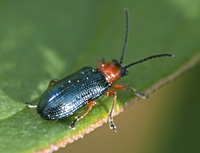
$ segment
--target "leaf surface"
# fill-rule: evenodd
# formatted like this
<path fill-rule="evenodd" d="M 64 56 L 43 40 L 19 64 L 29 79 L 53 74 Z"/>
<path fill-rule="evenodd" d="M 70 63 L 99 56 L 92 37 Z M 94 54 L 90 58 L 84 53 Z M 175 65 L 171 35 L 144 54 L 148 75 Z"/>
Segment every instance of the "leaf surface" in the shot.
<path fill-rule="evenodd" d="M 23 104 L 26 102 L 31 102 L 36 104 L 41 95 L 45 90 L 49 82 L 52 78 L 60 79 L 76 71 L 84 66 L 95 66 L 96 61 L 102 57 L 105 57 L 107 61 L 120 58 L 124 41 L 125 25 L 124 8 L 128 8 L 130 15 L 130 30 L 127 50 L 124 60 L 124 64 L 128 64 L 139 59 L 155 54 L 166 52 L 174 53 L 175 58 L 165 58 L 153 60 L 136 66 L 129 69 L 129 75 L 119 80 L 118 84 L 127 84 L 137 89 L 137 91 L 146 91 L 146 93 L 150 93 L 155 89 L 178 76 L 183 72 L 194 65 L 199 62 L 200 46 L 200 17 L 199 1 L 192 2 L 188 0 L 180 1 L 162 1 L 156 0 L 143 2 L 139 1 L 104 1 L 93 1 L 89 0 L 83 1 L 29 1 L 21 0 L 19 1 L 3 1 L 0 5 L 0 81 L 0 152 L 26 152 L 41 151 L 46 148 L 51 151 L 65 144 L 73 141 L 106 121 L 109 110 L 112 104 L 112 98 L 103 96 L 99 99 L 97 104 L 89 114 L 78 122 L 74 131 L 69 130 L 69 126 L 76 116 L 84 112 L 87 108 L 82 108 L 69 117 L 58 121 L 48 121 L 44 120 L 37 114 L 36 109 L 29 109 Z M 128 91 L 119 91 L 116 107 L 116 113 L 133 103 L 134 96 Z"/>

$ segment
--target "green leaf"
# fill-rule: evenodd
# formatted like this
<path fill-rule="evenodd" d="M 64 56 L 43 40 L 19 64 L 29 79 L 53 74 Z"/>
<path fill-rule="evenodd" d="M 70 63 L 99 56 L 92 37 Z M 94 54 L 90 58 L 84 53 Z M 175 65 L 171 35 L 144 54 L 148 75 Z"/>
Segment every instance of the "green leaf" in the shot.
<path fill-rule="evenodd" d="M 146 93 L 150 93 L 164 84 L 172 80 L 191 67 L 200 61 L 200 46 L 199 42 L 200 36 L 200 14 L 199 1 L 192 0 L 176 1 L 171 0 L 167 1 L 162 1 L 156 0 L 143 2 L 127 0 L 123 2 L 119 0 L 111 1 L 93 1 L 89 0 L 83 1 L 29 1 L 21 0 L 19 1 L 8 1 L 0 2 L 0 81 L 0 152 L 29 152 L 45 150 L 52 151 L 83 136 L 85 134 L 107 121 L 107 115 L 112 104 L 112 98 L 104 96 L 98 100 L 97 104 L 89 114 L 78 122 L 74 131 L 70 131 L 69 126 L 76 116 L 84 112 L 87 108 L 82 108 L 69 117 L 56 121 L 48 121 L 44 120 L 37 114 L 36 109 L 29 109 L 23 104 L 26 102 L 31 102 L 36 104 L 41 95 L 45 90 L 49 82 L 52 78 L 60 79 L 76 71 L 81 67 L 90 65 L 95 67 L 96 60 L 105 57 L 107 61 L 120 58 L 124 42 L 125 28 L 125 23 L 124 8 L 128 8 L 130 15 L 130 30 L 127 51 L 124 60 L 125 65 L 142 58 L 159 53 L 168 52 L 173 52 L 176 58 L 165 58 L 153 60 L 136 66 L 129 69 L 129 75 L 121 79 L 116 83 L 127 84 Z M 115 114 L 119 113 L 125 108 L 133 103 L 138 99 L 128 91 L 119 91 Z"/>

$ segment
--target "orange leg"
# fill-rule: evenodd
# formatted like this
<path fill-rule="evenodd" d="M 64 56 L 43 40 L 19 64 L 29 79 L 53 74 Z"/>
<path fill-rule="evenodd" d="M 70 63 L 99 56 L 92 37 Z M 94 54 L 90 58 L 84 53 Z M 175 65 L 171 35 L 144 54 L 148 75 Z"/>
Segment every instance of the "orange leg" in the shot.
<path fill-rule="evenodd" d="M 54 79 L 52 79 L 49 84 L 48 87 L 51 87 L 52 85 L 53 82 L 54 84 L 58 82 L 60 80 Z"/>
<path fill-rule="evenodd" d="M 105 95 L 110 96 L 114 96 L 112 106 L 109 112 L 109 115 L 108 118 L 109 116 L 110 128 L 113 129 L 114 132 L 118 132 L 116 131 L 116 127 L 113 120 L 113 112 L 115 105 L 117 97 L 117 92 L 112 89 L 111 89 L 107 91 L 106 90 Z"/>
<path fill-rule="evenodd" d="M 72 129 L 76 128 L 75 127 L 76 122 L 78 121 L 86 115 L 87 115 L 90 110 L 96 105 L 96 101 L 91 101 L 84 106 L 86 106 L 89 108 L 82 114 L 76 117 L 76 118 L 73 122 L 70 127 Z"/>
<path fill-rule="evenodd" d="M 143 98 L 143 99 L 148 97 L 145 95 L 145 94 L 134 91 L 136 90 L 132 88 L 127 85 L 115 85 L 111 87 L 117 90 L 124 90 L 128 89 L 133 93 L 139 97 Z"/>

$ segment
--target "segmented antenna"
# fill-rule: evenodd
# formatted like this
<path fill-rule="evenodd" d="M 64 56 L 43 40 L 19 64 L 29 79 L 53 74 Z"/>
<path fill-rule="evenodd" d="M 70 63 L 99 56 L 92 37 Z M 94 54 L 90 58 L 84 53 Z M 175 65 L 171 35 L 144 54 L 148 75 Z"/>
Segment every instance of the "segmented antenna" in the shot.
<path fill-rule="evenodd" d="M 120 64 L 124 63 L 123 62 L 123 60 L 126 48 L 127 44 L 128 37 L 129 27 L 129 16 L 128 9 L 125 9 L 126 21 L 126 32 L 124 45 L 122 55 L 120 60 Z"/>
<path fill-rule="evenodd" d="M 135 62 L 128 65 L 123 68 L 126 69 L 130 67 L 139 63 L 141 63 L 148 60 L 155 58 L 164 57 L 172 57 L 175 55 L 168 53 L 165 53 L 161 54 L 150 56 Z"/>

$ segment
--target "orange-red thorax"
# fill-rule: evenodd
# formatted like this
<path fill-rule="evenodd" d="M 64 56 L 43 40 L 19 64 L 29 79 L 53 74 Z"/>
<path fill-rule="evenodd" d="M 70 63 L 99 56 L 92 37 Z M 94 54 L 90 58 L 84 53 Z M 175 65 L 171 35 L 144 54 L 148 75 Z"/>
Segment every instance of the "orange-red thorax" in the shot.
<path fill-rule="evenodd" d="M 104 64 L 99 65 L 97 69 L 102 72 L 105 76 L 109 84 L 111 84 L 117 81 L 121 76 L 121 70 L 120 66 L 113 62 L 105 62 L 107 63 L 102 63 Z"/>

